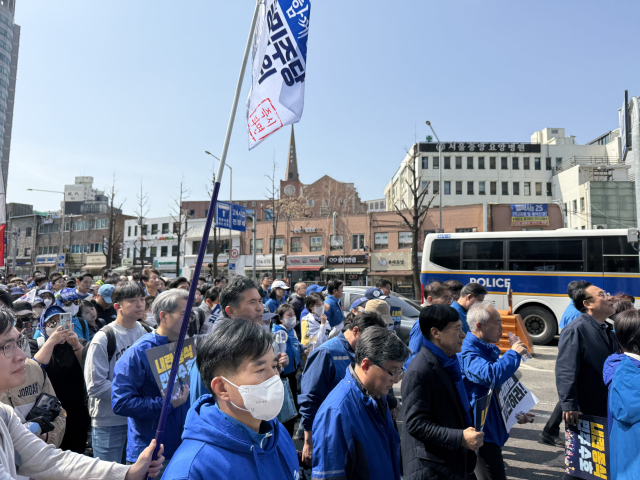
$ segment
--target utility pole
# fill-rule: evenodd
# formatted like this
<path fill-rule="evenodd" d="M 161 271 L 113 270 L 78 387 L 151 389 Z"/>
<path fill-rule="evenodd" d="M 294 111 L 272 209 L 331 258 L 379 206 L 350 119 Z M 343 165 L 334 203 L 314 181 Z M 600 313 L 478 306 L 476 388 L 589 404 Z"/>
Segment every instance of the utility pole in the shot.
<path fill-rule="evenodd" d="M 252 269 L 252 277 L 253 281 L 257 283 L 256 272 L 256 267 L 257 257 L 256 253 L 257 233 L 255 214 L 252 215 L 248 214 L 246 215 L 252 218 L 252 226 L 251 230 L 253 233 L 252 264 L 253 268 Z"/>
<path fill-rule="evenodd" d="M 442 175 L 443 164 L 442 163 L 442 152 L 445 147 L 440 141 L 435 131 L 432 126 L 430 121 L 426 121 L 426 123 L 431 129 L 438 142 L 437 146 L 439 154 L 439 183 L 438 181 L 439 186 L 438 191 L 439 189 L 439 231 L 444 232 L 443 226 L 442 211 L 442 192 L 443 188 Z"/>

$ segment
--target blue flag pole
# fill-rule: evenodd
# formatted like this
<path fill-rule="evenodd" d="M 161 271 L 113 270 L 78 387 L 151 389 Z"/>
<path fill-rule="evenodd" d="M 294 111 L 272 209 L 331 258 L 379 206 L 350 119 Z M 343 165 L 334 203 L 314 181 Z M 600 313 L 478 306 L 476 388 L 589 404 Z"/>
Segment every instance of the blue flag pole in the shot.
<path fill-rule="evenodd" d="M 179 337 L 176 344 L 166 395 L 164 399 L 155 438 L 157 443 L 153 458 L 157 458 L 159 448 L 161 444 L 165 426 L 168 406 L 172 396 L 173 387 L 179 366 L 179 361 L 188 327 L 191 309 L 193 304 L 203 261 L 216 207 L 227 154 L 246 67 L 252 44 L 253 36 L 261 4 L 265 0 L 257 0 L 254 12 L 249 35 L 246 45 L 233 103 L 215 183 L 203 234 L 193 275 Z"/>

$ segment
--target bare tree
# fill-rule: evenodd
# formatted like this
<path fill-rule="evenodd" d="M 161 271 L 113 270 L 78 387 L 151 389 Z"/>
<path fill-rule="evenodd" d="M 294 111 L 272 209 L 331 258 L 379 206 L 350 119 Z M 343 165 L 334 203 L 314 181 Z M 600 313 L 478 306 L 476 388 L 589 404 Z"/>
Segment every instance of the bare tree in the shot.
<path fill-rule="evenodd" d="M 218 261 L 219 251 L 218 238 L 220 235 L 220 229 L 215 226 L 215 211 L 214 213 L 213 231 L 212 256 L 212 263 L 210 267 L 210 271 L 211 279 L 212 280 L 218 276 Z M 207 192 L 209 197 L 213 197 L 213 192 L 215 188 L 216 176 L 215 169 L 212 172 L 212 180 L 211 184 L 207 186 Z M 208 244 L 207 246 L 204 248 L 208 248 Z"/>
<path fill-rule="evenodd" d="M 141 259 L 141 268 L 144 269 L 144 259 L 145 255 L 144 244 L 144 236 L 145 232 L 143 228 L 145 220 L 149 212 L 148 201 L 148 196 L 143 190 L 142 177 L 141 179 L 140 192 L 137 196 L 138 202 L 136 209 L 134 212 L 136 216 L 136 223 L 140 232 L 140 246 L 139 251 Z M 134 242 L 134 269 L 135 267 L 136 247 L 137 239 Z"/>
<path fill-rule="evenodd" d="M 173 198 L 174 202 L 172 208 L 173 213 L 172 213 L 171 217 L 173 221 L 173 234 L 177 236 L 178 250 L 176 258 L 176 269 L 175 271 L 176 277 L 180 276 L 180 267 L 181 251 L 180 251 L 183 239 L 186 237 L 188 230 L 188 226 L 187 222 L 189 217 L 188 212 L 183 206 L 183 202 L 189 195 L 191 191 L 184 189 L 184 173 L 182 173 L 178 198 Z"/>
<path fill-rule="evenodd" d="M 107 197 L 109 205 L 109 218 L 108 245 L 107 252 L 104 252 L 107 259 L 107 269 L 112 269 L 114 254 L 120 250 L 118 249 L 114 249 L 114 246 L 121 241 L 120 234 L 116 233 L 116 226 L 117 218 L 122 212 L 122 208 L 126 200 L 123 200 L 116 208 L 115 203 L 115 199 L 118 193 L 119 192 L 115 189 L 116 175 L 114 170 L 111 188 L 105 189 L 105 196 Z"/>
<path fill-rule="evenodd" d="M 276 279 L 276 270 L 275 253 L 277 246 L 277 228 L 279 220 L 282 203 L 280 201 L 280 190 L 279 186 L 276 186 L 276 176 L 275 174 L 277 166 L 274 157 L 273 162 L 273 169 L 271 175 L 264 175 L 269 179 L 270 183 L 266 190 L 266 197 L 271 203 L 271 218 L 269 219 L 266 210 L 265 213 L 265 220 L 271 220 L 273 233 L 273 244 L 270 243 L 270 248 L 272 256 L 272 277 Z"/>
<path fill-rule="evenodd" d="M 418 250 L 421 228 L 431 205 L 436 196 L 435 192 L 427 202 L 429 181 L 422 185 L 421 179 L 418 173 L 417 163 L 420 155 L 417 142 L 412 147 L 408 152 L 409 158 L 405 167 L 407 170 L 408 174 L 403 176 L 405 182 L 408 190 L 410 206 L 407 204 L 402 193 L 401 198 L 401 205 L 395 204 L 393 206 L 397 214 L 402 218 L 403 222 L 410 230 L 412 234 L 412 248 L 411 257 L 413 280 L 414 298 L 420 298 L 420 287 L 421 283 L 420 279 L 421 265 L 418 264 Z M 444 188 L 440 184 L 438 188 Z"/>

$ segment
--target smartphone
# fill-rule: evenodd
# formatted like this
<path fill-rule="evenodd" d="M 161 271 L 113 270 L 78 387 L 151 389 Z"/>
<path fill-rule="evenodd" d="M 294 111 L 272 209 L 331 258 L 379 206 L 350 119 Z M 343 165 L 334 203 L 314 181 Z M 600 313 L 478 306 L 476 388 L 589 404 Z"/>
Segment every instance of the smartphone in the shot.
<path fill-rule="evenodd" d="M 72 318 L 71 313 L 61 313 L 60 316 L 60 327 L 61 327 L 66 330 L 71 330 L 72 326 Z"/>

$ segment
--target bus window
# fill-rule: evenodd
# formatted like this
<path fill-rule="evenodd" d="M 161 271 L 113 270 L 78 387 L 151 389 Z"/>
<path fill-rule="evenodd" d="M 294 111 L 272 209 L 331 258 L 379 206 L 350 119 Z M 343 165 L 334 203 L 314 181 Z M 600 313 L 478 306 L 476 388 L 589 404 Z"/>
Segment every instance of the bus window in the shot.
<path fill-rule="evenodd" d="M 602 247 L 603 237 L 587 237 L 587 272 L 599 273 L 603 273 L 603 264 Z"/>
<path fill-rule="evenodd" d="M 582 243 L 582 239 L 577 239 L 563 240 L 556 239 L 552 240 L 528 241 L 509 241 L 509 265 L 511 270 L 518 271 L 533 271 L 580 272 L 584 271 L 584 267 Z"/>
<path fill-rule="evenodd" d="M 437 239 L 432 242 L 431 247 L 430 261 L 435 264 L 447 269 L 456 270 L 460 270 L 460 240 L 450 239 Z"/>
<path fill-rule="evenodd" d="M 496 241 L 463 241 L 463 264 L 462 269 L 467 270 L 504 270 L 504 243 L 501 239 Z"/>
<path fill-rule="evenodd" d="M 639 273 L 639 258 L 638 254 L 627 241 L 627 238 L 622 236 L 605 236 L 603 239 L 603 250 L 604 272 L 613 273 Z"/>

